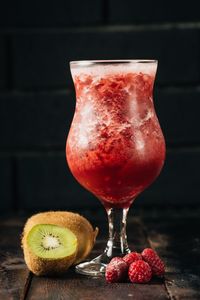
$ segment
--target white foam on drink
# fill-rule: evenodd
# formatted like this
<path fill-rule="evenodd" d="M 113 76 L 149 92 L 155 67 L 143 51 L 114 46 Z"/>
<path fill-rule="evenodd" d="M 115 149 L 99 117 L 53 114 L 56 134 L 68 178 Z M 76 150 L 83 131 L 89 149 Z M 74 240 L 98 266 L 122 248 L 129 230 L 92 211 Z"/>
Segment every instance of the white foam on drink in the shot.
<path fill-rule="evenodd" d="M 86 102 L 80 97 L 80 101 L 82 102 L 81 109 L 79 112 L 79 121 L 73 129 L 74 133 L 74 146 L 78 145 L 82 147 L 83 148 L 87 148 L 89 145 L 90 140 L 90 136 L 94 134 L 93 132 L 96 124 L 96 120 L 95 116 L 94 107 L 90 101 Z"/>
<path fill-rule="evenodd" d="M 110 63 L 108 62 L 105 63 L 100 61 L 92 62 L 87 61 L 77 62 L 71 63 L 71 69 L 72 77 L 79 76 L 82 74 L 87 75 L 101 77 L 109 75 L 117 74 L 122 73 L 120 74 L 127 73 L 141 73 L 151 75 L 155 75 L 157 68 L 157 61 L 148 61 L 142 60 L 144 61 L 128 61 L 124 63 L 123 62 L 119 63 L 116 62 L 112 63 L 112 60 Z"/>
<path fill-rule="evenodd" d="M 141 133 L 138 129 L 135 133 L 135 146 L 138 151 L 140 151 L 140 154 L 142 153 L 141 151 L 144 149 L 145 143 L 144 137 L 142 133 L 142 131 Z"/>

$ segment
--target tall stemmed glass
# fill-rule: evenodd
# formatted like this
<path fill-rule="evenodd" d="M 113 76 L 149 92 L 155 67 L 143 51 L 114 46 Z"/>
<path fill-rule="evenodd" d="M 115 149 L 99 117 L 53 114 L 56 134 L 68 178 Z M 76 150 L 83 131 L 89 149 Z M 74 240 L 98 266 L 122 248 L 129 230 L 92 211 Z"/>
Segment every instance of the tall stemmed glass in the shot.
<path fill-rule="evenodd" d="M 136 196 L 152 183 L 159 174 L 164 163 L 165 155 L 165 141 L 154 109 L 153 98 L 153 88 L 157 65 L 157 60 L 107 60 L 103 61 L 77 61 L 69 62 L 76 92 L 76 109 L 67 140 L 66 151 L 67 159 L 71 172 L 80 184 L 95 195 L 101 202 L 107 211 L 109 227 L 109 237 L 104 253 L 91 261 L 82 263 L 76 266 L 77 272 L 88 275 L 98 276 L 105 271 L 105 266 L 113 256 L 119 256 L 130 252 L 127 241 L 126 228 L 126 221 L 129 208 Z"/>

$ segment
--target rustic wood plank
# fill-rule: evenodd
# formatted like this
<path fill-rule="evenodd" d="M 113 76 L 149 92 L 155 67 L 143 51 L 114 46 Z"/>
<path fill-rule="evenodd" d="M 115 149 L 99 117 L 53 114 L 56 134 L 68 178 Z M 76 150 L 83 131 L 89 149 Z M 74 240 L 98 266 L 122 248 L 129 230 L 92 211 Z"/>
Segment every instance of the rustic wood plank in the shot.
<path fill-rule="evenodd" d="M 30 279 L 29 272 L 24 262 L 23 257 L 22 251 L 20 245 L 20 236 L 22 229 L 23 221 L 16 218 L 0 220 L 0 299 L 9 300 L 16 300 L 23 299 L 24 295 L 29 284 Z"/>
<path fill-rule="evenodd" d="M 68 274 L 62 278 L 42 278 L 34 277 L 29 291 L 27 299 L 35 300 L 40 299 L 47 300 L 59 300 L 63 299 L 68 300 L 85 300 L 94 299 L 103 300 L 107 299 L 112 300 L 114 299 L 117 300 L 133 298 L 141 300 L 150 299 L 168 299 L 165 288 L 161 282 L 155 281 L 147 285 L 143 285 L 127 283 L 106 284 L 104 278 L 91 278 L 84 276 L 78 275 L 73 272 L 69 272 Z"/>
<path fill-rule="evenodd" d="M 143 285 L 127 283 L 111 284 L 106 283 L 104 278 L 92 278 L 76 274 L 72 268 L 63 277 L 51 278 L 39 277 L 33 276 L 30 288 L 27 294 L 27 300 L 36 300 L 40 299 L 47 300 L 59 300 L 63 299 L 70 300 L 79 300 L 77 299 L 85 300 L 94 299 L 103 300 L 107 299 L 112 300 L 117 300 L 133 298 L 140 300 L 151 299 L 160 299 L 164 300 L 169 298 L 162 280 L 154 280 L 149 284 Z M 130 218 L 128 225 L 128 231 L 131 248 L 139 251 L 150 245 L 145 235 L 139 218 Z M 98 239 L 91 257 L 93 257 L 102 252 L 106 242 Z M 104 234 L 106 222 L 102 222 L 102 220 L 96 220 L 95 224 L 99 225 L 100 229 L 102 229 L 102 233 L 100 237 Z"/>
<path fill-rule="evenodd" d="M 169 215 L 164 217 L 149 217 L 145 219 L 146 226 L 146 230 L 148 233 L 149 241 L 152 248 L 156 249 L 161 256 L 166 261 L 167 268 L 165 284 L 169 295 L 171 299 L 200 299 L 200 270 L 199 266 L 200 256 L 200 241 L 199 236 L 200 220 L 198 215 L 190 217 L 186 212 L 185 216 L 184 214 Z"/>
<path fill-rule="evenodd" d="M 65 276 L 58 278 L 41 278 L 33 276 L 32 283 L 30 286 L 31 277 L 23 261 L 19 238 L 24 221 L 18 218 L 6 219 L 0 221 L 0 299 L 71 299 L 104 299 L 127 299 L 131 298 L 142 299 L 200 299 L 200 271 L 198 263 L 200 256 L 200 248 L 199 229 L 200 221 L 197 214 L 189 215 L 186 210 L 173 215 L 169 212 L 149 213 L 143 214 L 144 226 L 139 217 L 130 216 L 128 223 L 128 233 L 131 249 L 140 251 L 145 247 L 151 246 L 158 251 L 165 261 L 167 266 L 167 271 L 165 279 L 166 289 L 162 281 L 154 280 L 149 284 L 145 285 L 139 285 L 127 283 L 115 284 L 107 284 L 103 278 L 90 278 L 76 274 L 72 268 Z M 99 226 L 102 229 L 94 250 L 91 256 L 96 256 L 105 245 L 101 238 L 106 236 L 105 232 L 106 228 L 106 222 L 102 222 L 102 216 L 92 223 Z"/>

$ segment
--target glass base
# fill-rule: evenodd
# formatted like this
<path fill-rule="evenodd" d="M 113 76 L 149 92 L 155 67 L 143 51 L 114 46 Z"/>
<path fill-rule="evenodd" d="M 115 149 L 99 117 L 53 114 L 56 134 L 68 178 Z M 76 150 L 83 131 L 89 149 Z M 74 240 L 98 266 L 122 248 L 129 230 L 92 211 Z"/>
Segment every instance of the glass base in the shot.
<path fill-rule="evenodd" d="M 108 264 L 113 257 L 119 256 L 123 256 L 126 254 L 130 253 L 132 251 L 128 248 L 125 249 L 127 250 L 123 253 L 119 252 L 119 248 L 118 251 L 113 251 L 111 256 L 108 256 L 109 252 L 105 252 L 101 255 L 95 258 L 90 261 L 85 262 L 78 264 L 75 268 L 76 272 L 83 275 L 94 276 L 98 277 L 100 276 L 104 276 L 107 264 Z M 108 249 L 105 250 L 108 251 Z"/>
<path fill-rule="evenodd" d="M 76 266 L 75 269 L 77 273 L 90 276 L 104 276 L 106 266 L 109 262 L 110 260 L 104 253 L 95 258 L 90 261 L 81 263 Z"/>
<path fill-rule="evenodd" d="M 80 264 L 75 267 L 76 272 L 83 275 L 94 276 L 98 277 L 100 276 L 104 276 L 106 267 L 107 266 L 101 263 L 97 263 L 92 261 L 88 262 L 85 262 Z"/>
<path fill-rule="evenodd" d="M 109 208 L 107 210 L 109 225 L 109 238 L 107 242 L 107 245 L 103 253 L 90 261 L 85 262 L 78 264 L 75 268 L 76 272 L 84 275 L 93 276 L 104 276 L 105 270 L 106 270 L 106 266 L 110 261 L 114 257 L 119 256 L 123 256 L 131 252 L 128 246 L 126 232 L 126 219 L 128 211 L 128 208 L 123 209 L 119 209 Z"/>

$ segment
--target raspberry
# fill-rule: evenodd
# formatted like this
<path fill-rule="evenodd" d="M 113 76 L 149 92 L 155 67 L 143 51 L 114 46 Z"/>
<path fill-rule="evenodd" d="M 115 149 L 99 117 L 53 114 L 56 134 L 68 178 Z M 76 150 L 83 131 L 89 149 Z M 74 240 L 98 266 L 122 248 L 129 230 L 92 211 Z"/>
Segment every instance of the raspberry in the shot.
<path fill-rule="evenodd" d="M 127 276 L 127 272 L 128 268 L 127 264 L 123 260 L 121 257 L 114 257 L 106 267 L 105 277 L 107 282 L 111 283 L 114 282 L 119 282 L 124 280 Z"/>
<path fill-rule="evenodd" d="M 165 271 L 165 266 L 163 262 L 158 255 L 154 250 L 150 248 L 147 248 L 143 250 L 142 254 L 143 260 L 147 262 L 150 266 L 152 270 L 153 275 L 155 275 L 160 276 L 160 277 L 164 275 Z"/>
<path fill-rule="evenodd" d="M 150 281 L 152 277 L 152 272 L 150 267 L 149 264 L 142 260 L 137 260 L 130 265 L 128 273 L 130 281 L 136 283 L 145 283 Z"/>
<path fill-rule="evenodd" d="M 114 257 L 114 259 L 113 257 L 109 263 L 110 264 L 117 264 L 123 260 L 123 258 L 121 257 Z"/>
<path fill-rule="evenodd" d="M 123 259 L 128 265 L 128 266 L 132 263 L 138 260 L 142 260 L 142 258 L 141 254 L 140 254 L 136 252 L 132 252 L 128 254 L 123 257 Z"/>

